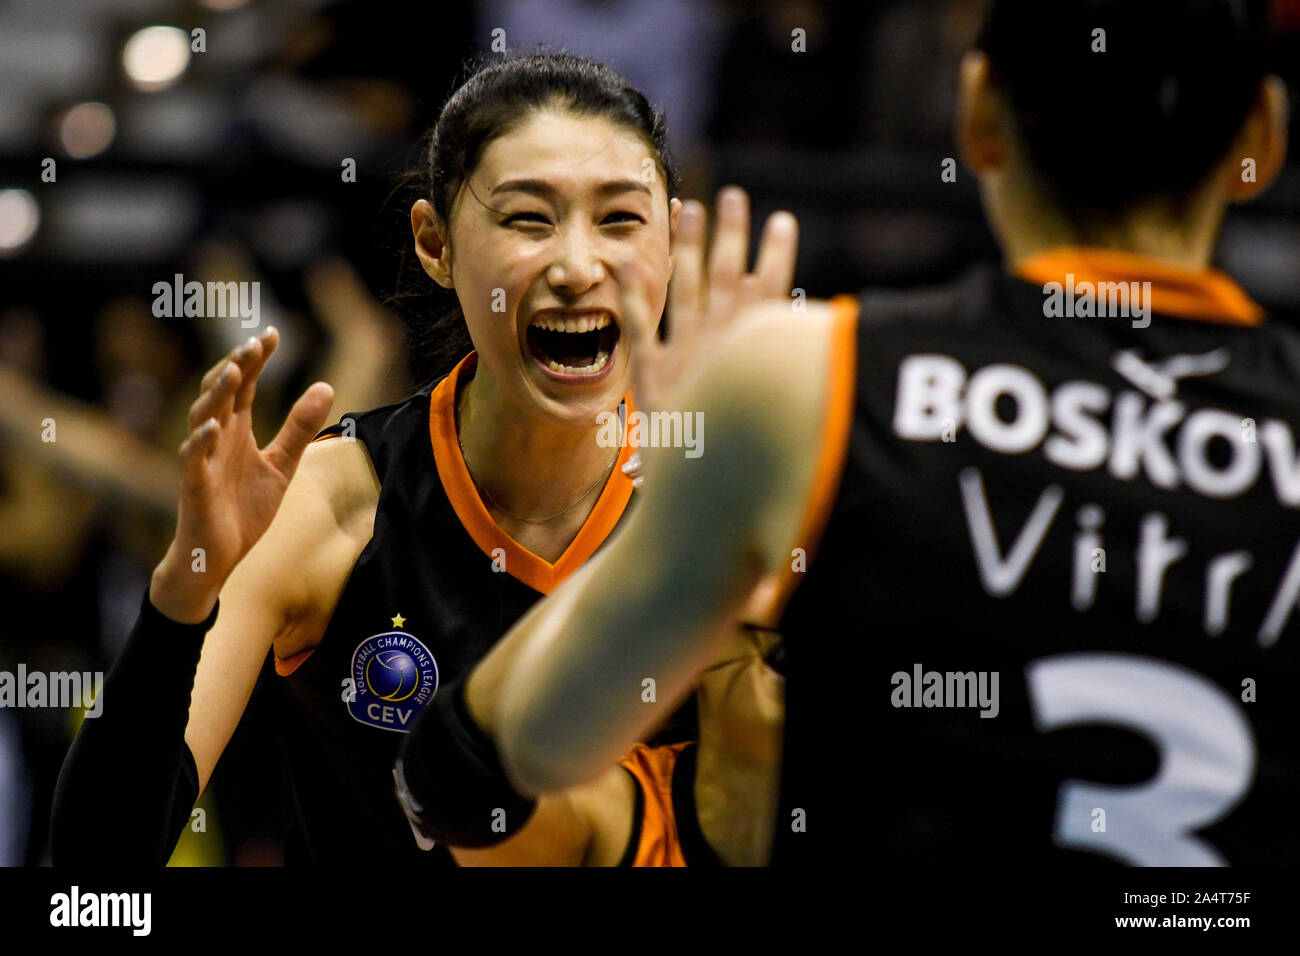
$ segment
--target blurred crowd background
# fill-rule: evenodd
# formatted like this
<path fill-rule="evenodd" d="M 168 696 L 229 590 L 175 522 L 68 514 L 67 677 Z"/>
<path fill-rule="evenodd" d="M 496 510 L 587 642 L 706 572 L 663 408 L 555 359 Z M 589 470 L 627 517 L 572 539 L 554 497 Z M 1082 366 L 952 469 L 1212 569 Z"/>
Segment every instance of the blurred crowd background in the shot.
<path fill-rule="evenodd" d="M 422 308 L 390 304 L 409 231 L 409 198 L 393 191 L 471 53 L 490 48 L 495 30 L 512 50 L 563 49 L 615 65 L 668 113 L 674 152 L 685 173 L 683 195 L 710 201 L 717 187 L 732 181 L 750 190 L 757 225 L 776 207 L 797 213 L 803 236 L 796 285 L 816 297 L 868 286 L 937 283 L 996 253 L 969 174 L 943 184 L 940 164 L 955 152 L 951 137 L 957 64 L 975 36 L 984 0 L 426 0 L 7 0 L 0 7 L 0 670 L 107 671 L 136 617 L 141 596 L 174 528 L 177 448 L 202 372 L 250 332 L 235 318 L 156 318 L 153 284 L 173 280 L 260 281 L 261 322 L 279 326 L 283 341 L 259 388 L 256 431 L 268 440 L 297 391 L 318 377 L 336 386 L 335 417 L 400 399 L 422 380 L 407 358 L 403 334 Z M 187 833 L 172 863 L 279 863 L 286 808 L 273 735 L 257 693 L 205 796 L 206 831 Z M 0 865 L 46 863 L 51 790 L 81 711 L 0 708 Z M 1300 150 L 1266 199 L 1231 213 L 1217 258 L 1255 298 L 1280 313 L 1300 314 Z M 1300 0 L 1277 0 L 1283 31 L 1276 62 L 1300 102 Z M 1080 116 L 1081 135 L 1106 136 L 1105 117 Z M 53 418 L 57 440 L 42 442 L 43 420 Z M 342 176 L 344 159 L 356 160 L 355 183 Z M 791 50 L 796 28 L 805 30 L 805 51 Z"/>

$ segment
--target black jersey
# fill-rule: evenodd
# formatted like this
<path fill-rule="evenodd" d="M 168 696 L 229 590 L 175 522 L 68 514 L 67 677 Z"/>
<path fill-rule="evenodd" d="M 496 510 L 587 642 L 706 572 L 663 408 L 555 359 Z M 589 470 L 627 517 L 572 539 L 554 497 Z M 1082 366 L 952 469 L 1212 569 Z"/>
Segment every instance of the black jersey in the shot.
<path fill-rule="evenodd" d="M 1118 253 L 1067 249 L 1026 262 L 1017 278 L 989 269 L 941 292 L 859 297 L 839 316 L 821 496 L 824 535 L 782 619 L 788 680 L 785 751 L 775 864 L 867 859 L 982 868 L 996 862 L 1163 865 L 1300 863 L 1300 753 L 1293 700 L 1300 627 L 1300 333 L 1263 313 L 1221 272 L 1189 273 Z"/>
<path fill-rule="evenodd" d="M 427 388 L 397 404 L 344 417 L 319 437 L 363 442 L 381 484 L 372 537 L 355 564 L 318 647 L 276 664 L 275 714 L 289 781 L 295 823 L 286 853 L 287 862 L 451 865 L 451 856 L 441 847 L 422 853 L 395 796 L 392 772 L 401 738 L 439 688 L 471 669 L 535 601 L 588 560 L 620 520 L 632 496 L 632 484 L 616 466 L 579 535 L 553 565 L 525 550 L 497 526 L 478 497 L 460 453 L 455 422 L 456 385 L 474 367 L 472 354 L 435 388 Z M 620 466 L 630 453 L 626 446 L 619 454 Z"/>

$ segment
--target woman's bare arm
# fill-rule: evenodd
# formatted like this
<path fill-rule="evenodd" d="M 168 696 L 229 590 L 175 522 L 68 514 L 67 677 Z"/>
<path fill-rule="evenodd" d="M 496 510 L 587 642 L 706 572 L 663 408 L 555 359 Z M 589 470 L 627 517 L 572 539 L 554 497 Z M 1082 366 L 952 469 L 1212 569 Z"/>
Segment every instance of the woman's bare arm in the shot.
<path fill-rule="evenodd" d="M 316 645 L 322 635 L 353 565 L 371 536 L 379 486 L 364 445 L 360 442 L 331 439 L 310 444 L 266 533 L 232 571 L 220 593 L 221 606 L 215 625 L 206 637 L 195 679 L 185 738 L 194 757 L 203 789 L 242 715 L 272 643 L 299 650 Z"/>
<path fill-rule="evenodd" d="M 97 863 L 113 859 L 158 866 L 167 858 L 179 830 L 244 708 L 256 672 L 273 638 L 268 622 L 287 619 L 321 590 L 319 564 L 300 554 L 292 565 L 279 532 L 230 591 L 232 614 L 215 606 L 234 571 L 264 535 L 280 507 L 306 449 L 328 415 L 332 391 L 324 382 L 311 386 L 296 402 L 276 438 L 260 450 L 252 434 L 251 412 L 258 376 L 279 341 L 272 327 L 218 363 L 205 375 L 199 397 L 190 408 L 188 436 L 180 448 L 180 488 L 175 536 L 153 576 L 140 616 L 101 691 L 104 703 L 94 718 L 84 720 L 62 767 L 51 811 L 51 853 L 56 862 Z M 316 545 L 324 556 L 336 554 L 328 522 L 317 532 L 309 509 L 315 499 L 304 480 L 302 504 L 291 505 L 280 524 L 294 545 Z M 204 647 L 219 615 L 227 618 L 212 645 Z M 198 670 L 203 670 L 197 695 L 191 692 Z"/>
<path fill-rule="evenodd" d="M 311 386 L 298 400 L 276 438 L 261 450 L 253 437 L 251 412 L 258 377 L 278 343 L 278 332 L 270 328 L 209 370 L 189 414 L 189 435 L 180 448 L 181 475 L 176 534 L 151 579 L 150 602 L 173 621 L 189 624 L 207 619 L 220 594 L 224 599 L 215 624 L 206 637 L 195 679 L 186 734 L 203 787 L 238 722 L 271 643 L 296 628 L 321 626 L 356 553 L 356 537 L 365 534 L 353 517 L 375 484 L 363 448 L 356 442 L 321 442 L 309 457 L 305 453 L 328 413 L 333 390 L 321 382 Z"/>

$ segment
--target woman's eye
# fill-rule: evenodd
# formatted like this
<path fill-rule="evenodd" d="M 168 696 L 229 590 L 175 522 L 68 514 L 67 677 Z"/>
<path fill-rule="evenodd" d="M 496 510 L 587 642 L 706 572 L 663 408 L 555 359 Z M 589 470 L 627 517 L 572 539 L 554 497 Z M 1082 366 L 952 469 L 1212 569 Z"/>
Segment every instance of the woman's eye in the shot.
<path fill-rule="evenodd" d="M 538 223 L 547 224 L 545 217 L 538 213 L 532 212 L 526 212 L 512 215 L 503 220 L 503 224 L 508 225 L 518 221 L 534 222 Z"/>
<path fill-rule="evenodd" d="M 622 211 L 612 213 L 604 219 L 604 223 L 612 224 L 643 223 L 646 222 L 642 217 L 634 213 Z"/>

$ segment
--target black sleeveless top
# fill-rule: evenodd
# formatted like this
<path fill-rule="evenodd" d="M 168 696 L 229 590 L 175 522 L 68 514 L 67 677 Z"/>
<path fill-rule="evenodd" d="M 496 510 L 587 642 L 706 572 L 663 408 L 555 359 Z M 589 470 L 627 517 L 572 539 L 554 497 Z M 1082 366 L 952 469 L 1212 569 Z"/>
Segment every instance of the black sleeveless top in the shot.
<path fill-rule="evenodd" d="M 616 465 L 582 531 L 554 566 L 523 549 L 498 528 L 480 501 L 460 455 L 455 428 L 455 387 L 474 366 L 471 354 L 443 381 L 398 403 L 366 412 L 346 415 L 317 439 L 362 441 L 381 483 L 373 534 L 353 568 L 318 648 L 274 664 L 281 677 L 270 687 L 282 752 L 288 772 L 293 825 L 285 860 L 330 865 L 368 863 L 453 866 L 446 849 L 419 850 L 394 794 L 392 770 L 401 738 L 438 689 L 473 667 L 535 601 L 588 559 L 621 519 L 632 497 L 632 485 Z M 689 739 L 691 729 L 681 725 L 676 739 Z M 625 446 L 617 460 L 620 466 L 630 453 Z"/>
<path fill-rule="evenodd" d="M 1030 261 L 1020 279 L 987 269 L 942 292 L 858 297 L 838 326 L 827 459 L 837 458 L 821 491 L 825 534 L 782 620 L 788 681 L 785 754 L 774 863 L 820 864 L 844 860 L 985 867 L 989 862 L 1178 865 L 1293 863 L 1300 853 L 1300 753 L 1292 701 L 1300 632 L 1300 333 L 1263 313 L 1221 273 L 1188 274 L 1115 253 L 1061 254 Z M 1154 314 L 1088 317 L 1083 283 L 1149 278 Z M 1070 313 L 1049 301 L 1054 278 L 1076 295 Z"/>

